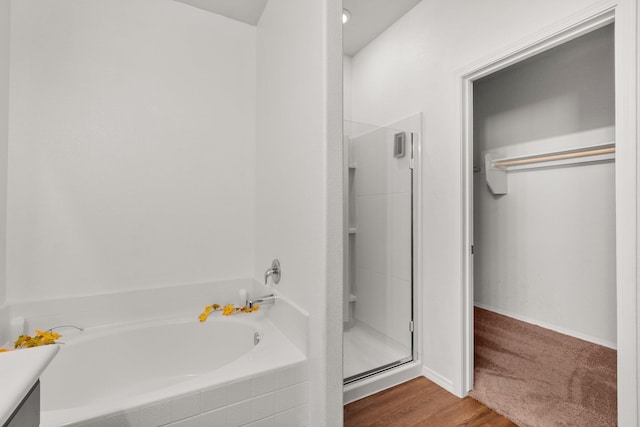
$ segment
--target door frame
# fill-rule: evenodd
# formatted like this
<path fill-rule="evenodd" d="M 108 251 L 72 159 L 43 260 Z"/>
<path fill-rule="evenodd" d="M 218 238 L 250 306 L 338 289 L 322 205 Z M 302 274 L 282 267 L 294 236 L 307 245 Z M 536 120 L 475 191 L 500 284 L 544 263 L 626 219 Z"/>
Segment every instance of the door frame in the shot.
<path fill-rule="evenodd" d="M 601 2 L 512 46 L 499 54 L 488 57 L 456 73 L 460 91 L 461 161 L 462 205 L 462 282 L 461 286 L 462 306 L 460 321 L 463 353 L 461 370 L 462 392 L 466 395 L 473 387 L 474 361 L 473 320 L 473 227 L 473 81 L 488 75 L 611 23 L 615 23 L 615 81 L 616 191 L 616 260 L 618 383 L 618 425 L 638 425 L 639 417 L 638 410 L 640 362 L 638 358 L 638 308 L 640 295 L 637 291 L 639 227 L 638 220 L 638 165 L 640 161 L 638 148 L 638 60 L 637 47 L 639 43 L 637 37 L 638 9 L 635 0 L 619 0 Z"/>

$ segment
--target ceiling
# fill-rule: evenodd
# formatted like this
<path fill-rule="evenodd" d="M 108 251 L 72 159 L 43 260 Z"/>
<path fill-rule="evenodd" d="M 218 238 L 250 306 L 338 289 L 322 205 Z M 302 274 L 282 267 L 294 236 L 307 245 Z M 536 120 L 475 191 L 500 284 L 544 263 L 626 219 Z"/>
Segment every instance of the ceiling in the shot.
<path fill-rule="evenodd" d="M 343 7 L 351 12 L 351 20 L 343 26 L 343 50 L 346 55 L 352 56 L 374 39 L 422 0 L 343 0 Z"/>
<path fill-rule="evenodd" d="M 175 0 L 177 1 L 233 19 L 253 25 L 257 24 L 268 0 Z"/>
<path fill-rule="evenodd" d="M 345 55 L 352 56 L 380 34 L 422 0 L 343 0 L 343 7 L 349 10 L 351 14 L 351 20 L 343 28 L 343 47 Z M 175 0 L 183 3 L 253 25 L 257 24 L 268 0 Z"/>

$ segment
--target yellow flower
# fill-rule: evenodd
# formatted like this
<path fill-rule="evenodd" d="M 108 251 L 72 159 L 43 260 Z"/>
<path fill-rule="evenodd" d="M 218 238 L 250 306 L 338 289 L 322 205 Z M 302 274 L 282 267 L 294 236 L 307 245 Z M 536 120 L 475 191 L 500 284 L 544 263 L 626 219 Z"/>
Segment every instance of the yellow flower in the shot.
<path fill-rule="evenodd" d="M 23 346 L 24 344 L 32 339 L 30 336 L 26 335 L 21 335 L 14 343 L 14 347 L 17 348 L 19 348 Z"/>
<path fill-rule="evenodd" d="M 61 335 L 57 333 L 55 333 L 49 330 L 50 331 L 43 331 L 36 329 L 36 336 L 35 338 L 39 339 L 42 341 L 54 341 L 59 338 L 61 337 Z"/>
<path fill-rule="evenodd" d="M 61 335 L 57 333 L 50 331 L 46 331 L 36 330 L 36 335 L 33 337 L 26 335 L 22 335 L 14 342 L 14 346 L 16 349 L 21 348 L 30 348 L 39 346 L 46 345 L 54 344 L 57 339 L 61 337 Z"/>
<path fill-rule="evenodd" d="M 235 308 L 233 304 L 229 304 L 224 307 L 222 315 L 227 316 L 234 313 L 235 312 Z"/>
<path fill-rule="evenodd" d="M 259 310 L 259 306 L 256 305 L 251 308 L 247 307 L 246 305 L 242 307 L 236 307 L 232 304 L 227 304 L 222 309 L 222 316 L 228 316 L 240 312 L 249 313 L 254 312 Z M 206 321 L 208 317 L 212 311 L 219 311 L 222 307 L 218 304 L 214 304 L 210 306 L 206 306 L 203 312 L 199 316 L 200 323 Z"/>
<path fill-rule="evenodd" d="M 204 310 L 200 315 L 199 318 L 200 322 L 202 322 L 206 321 L 209 315 L 213 310 L 214 309 L 213 306 L 206 306 Z"/>

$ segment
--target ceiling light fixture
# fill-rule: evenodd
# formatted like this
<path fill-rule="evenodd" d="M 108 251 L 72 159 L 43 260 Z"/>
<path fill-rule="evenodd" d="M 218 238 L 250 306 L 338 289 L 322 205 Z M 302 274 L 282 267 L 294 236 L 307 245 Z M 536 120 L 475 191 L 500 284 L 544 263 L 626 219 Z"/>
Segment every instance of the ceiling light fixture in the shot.
<path fill-rule="evenodd" d="M 343 9 L 342 16 L 342 23 L 345 24 L 349 22 L 351 18 L 351 14 L 347 9 Z"/>

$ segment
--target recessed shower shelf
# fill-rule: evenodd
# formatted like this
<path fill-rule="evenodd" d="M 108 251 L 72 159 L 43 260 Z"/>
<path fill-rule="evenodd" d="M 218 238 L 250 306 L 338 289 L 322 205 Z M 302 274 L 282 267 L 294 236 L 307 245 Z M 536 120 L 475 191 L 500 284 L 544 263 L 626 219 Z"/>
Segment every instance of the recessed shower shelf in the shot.
<path fill-rule="evenodd" d="M 356 295 L 352 294 L 350 294 L 349 297 L 349 302 L 356 302 L 357 298 Z"/>
<path fill-rule="evenodd" d="M 350 168 L 348 169 L 356 169 L 357 167 L 357 163 L 349 163 L 348 167 Z"/>
<path fill-rule="evenodd" d="M 349 231 L 349 234 L 356 234 L 357 232 L 357 231 L 356 227 L 350 227 L 348 231 Z"/>

